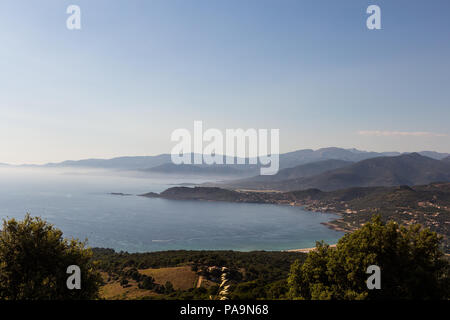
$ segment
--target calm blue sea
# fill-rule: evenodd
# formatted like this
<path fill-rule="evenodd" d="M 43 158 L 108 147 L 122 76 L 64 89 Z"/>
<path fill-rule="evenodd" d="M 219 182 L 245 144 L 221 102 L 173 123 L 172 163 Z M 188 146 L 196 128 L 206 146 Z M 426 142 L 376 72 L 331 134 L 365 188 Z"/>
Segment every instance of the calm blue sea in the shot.
<path fill-rule="evenodd" d="M 186 179 L 141 177 L 137 174 L 121 172 L 83 171 L 67 169 L 0 169 L 0 218 L 23 218 L 26 211 L 35 216 L 41 216 L 63 231 L 65 237 L 71 238 L 88 239 L 88 244 L 93 247 L 104 247 L 131 252 L 155 251 L 177 249 L 207 250 L 226 249 L 246 251 L 255 250 L 280 250 L 313 247 L 316 240 L 324 240 L 329 243 L 334 243 L 344 234 L 325 227 L 320 223 L 335 219 L 336 215 L 304 211 L 297 207 L 260 204 L 244 204 L 213 202 L 179 201 L 143 198 L 135 195 L 151 191 L 158 192 L 181 182 L 203 182 L 198 180 Z M 110 192 L 130 193 L 134 196 L 112 196 Z"/>

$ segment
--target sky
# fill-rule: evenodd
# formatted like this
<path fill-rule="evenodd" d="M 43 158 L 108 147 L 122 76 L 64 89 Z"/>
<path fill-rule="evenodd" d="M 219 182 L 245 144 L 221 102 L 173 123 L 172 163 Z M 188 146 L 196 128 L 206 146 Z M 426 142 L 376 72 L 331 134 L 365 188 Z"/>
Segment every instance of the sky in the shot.
<path fill-rule="evenodd" d="M 39 1 L 1 0 L 0 5 L 0 163 L 41 163 L 80 159 L 169 153 L 174 144 L 170 139 L 171 133 L 180 127 L 193 131 L 194 120 L 202 120 L 204 128 L 231 129 L 235 128 L 280 129 L 280 152 L 333 146 L 374 151 L 395 151 L 408 152 L 426 150 L 450 152 L 450 0 L 383 1 L 379 0 L 89 0 L 43 0 Z M 373 3 L 381 8 L 381 30 L 370 30 L 366 27 L 367 7 Z M 66 26 L 68 5 L 78 5 L 81 9 L 81 30 L 69 30 Z"/>

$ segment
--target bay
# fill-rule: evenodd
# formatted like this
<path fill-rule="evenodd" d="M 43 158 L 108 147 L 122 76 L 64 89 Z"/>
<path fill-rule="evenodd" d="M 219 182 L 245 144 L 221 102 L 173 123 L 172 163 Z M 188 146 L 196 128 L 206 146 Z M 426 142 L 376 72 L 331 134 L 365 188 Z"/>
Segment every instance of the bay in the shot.
<path fill-rule="evenodd" d="M 0 173 L 0 218 L 13 218 L 22 219 L 27 212 L 34 216 L 40 216 L 62 230 L 66 238 L 88 239 L 88 246 L 112 248 L 117 251 L 140 252 L 183 249 L 190 250 L 283 250 L 313 247 L 316 240 L 323 240 L 329 243 L 336 243 L 343 233 L 328 228 L 320 223 L 336 219 L 337 215 L 305 211 L 299 207 L 265 204 L 248 204 L 217 202 L 181 201 L 139 197 L 138 194 L 149 192 L 160 192 L 175 185 L 188 182 L 199 183 L 207 180 L 203 179 L 145 176 L 140 173 L 61 169 L 49 169 L 21 168 L 7 169 L 1 168 Z M 112 191 L 131 195 L 127 196 L 111 195 Z"/>

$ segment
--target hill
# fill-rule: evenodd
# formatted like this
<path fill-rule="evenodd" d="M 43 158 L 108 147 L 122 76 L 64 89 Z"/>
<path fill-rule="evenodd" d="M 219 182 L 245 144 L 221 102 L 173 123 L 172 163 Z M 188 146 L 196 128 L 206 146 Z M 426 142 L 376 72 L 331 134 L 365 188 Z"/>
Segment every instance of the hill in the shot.
<path fill-rule="evenodd" d="M 348 161 L 359 161 L 365 159 L 386 155 L 391 155 L 394 153 L 387 153 L 367 152 L 354 149 L 345 149 L 332 147 L 330 148 L 324 148 L 316 150 L 307 149 L 281 154 L 280 155 L 280 168 L 285 168 L 294 167 L 303 164 L 332 159 Z M 129 169 L 129 170 L 150 168 L 166 164 L 171 163 L 171 154 L 163 154 L 155 156 L 120 157 L 109 159 L 94 159 L 70 160 L 57 163 L 49 163 L 42 166 L 51 167 L 81 167 L 96 168 L 119 169 Z M 248 164 L 248 158 L 244 160 Z"/>
<path fill-rule="evenodd" d="M 328 147 L 315 150 L 309 149 L 299 150 L 283 154 L 280 155 L 280 168 L 288 168 L 303 164 L 325 160 L 333 159 L 353 162 L 357 162 L 368 159 L 378 157 L 390 157 L 402 155 L 400 152 L 374 152 L 362 151 L 354 148 L 350 149 L 346 149 L 334 147 Z M 418 154 L 438 160 L 440 160 L 450 155 L 449 153 L 442 153 L 431 151 L 419 151 Z"/>
<path fill-rule="evenodd" d="M 317 150 L 307 149 L 294 151 L 280 155 L 280 168 L 289 168 L 308 163 L 332 159 L 354 162 L 376 157 L 385 156 L 398 155 L 401 153 L 393 152 L 383 153 L 362 151 L 355 149 L 347 149 L 332 147 L 322 148 Z"/>
<path fill-rule="evenodd" d="M 174 200 L 193 200 L 216 201 L 222 201 L 235 202 L 239 201 L 240 195 L 238 192 L 214 187 L 196 187 L 192 188 L 188 187 L 173 187 L 164 191 L 159 194 L 150 192 L 151 193 L 143 194 L 140 196 L 149 197 L 153 197 L 169 199 Z"/>
<path fill-rule="evenodd" d="M 450 157 L 450 154 L 448 153 L 441 153 L 433 151 L 422 151 L 417 153 L 421 154 L 420 155 L 432 158 L 437 160 L 441 160 L 447 157 Z"/>
<path fill-rule="evenodd" d="M 273 182 L 303 178 L 312 176 L 335 169 L 351 165 L 353 162 L 341 160 L 331 159 L 329 160 L 324 160 L 305 164 L 293 167 L 294 168 L 287 168 L 280 170 L 277 174 L 269 176 L 261 176 L 263 175 L 255 176 L 250 178 L 237 180 L 227 184 L 227 187 L 237 188 L 258 189 L 266 187 L 270 189 Z"/>
<path fill-rule="evenodd" d="M 450 181 L 450 162 L 437 160 L 420 155 L 417 153 L 413 153 L 392 157 L 381 157 L 364 160 L 351 165 L 340 168 L 309 177 L 279 181 L 264 182 L 257 185 L 260 189 L 269 189 L 286 191 L 293 190 L 300 190 L 314 188 L 324 191 L 328 191 L 354 187 L 386 186 L 427 184 L 433 182 L 441 181 L 445 182 Z"/>
<path fill-rule="evenodd" d="M 58 163 L 49 163 L 43 166 L 48 167 L 70 167 L 93 168 L 116 169 L 133 170 L 137 169 L 148 168 L 160 165 L 166 163 L 171 162 L 171 156 L 168 154 L 161 154 L 163 155 L 151 156 L 120 157 L 109 159 L 87 159 L 74 161 L 70 160 Z"/>
<path fill-rule="evenodd" d="M 303 205 L 307 210 L 336 212 L 341 214 L 341 218 L 326 224 L 337 229 L 347 231 L 353 231 L 369 220 L 373 214 L 380 214 L 385 221 L 392 220 L 405 225 L 419 223 L 442 235 L 444 239 L 443 244 L 446 252 L 450 252 L 450 183 L 434 183 L 426 185 L 409 187 L 410 186 L 384 187 L 355 188 L 326 192 L 315 190 L 295 191 L 290 193 L 296 205 Z"/>
<path fill-rule="evenodd" d="M 315 150 L 306 149 L 280 154 L 279 158 L 280 164 L 280 169 L 290 168 L 309 163 L 333 159 L 345 161 L 356 162 L 372 158 L 386 156 L 396 156 L 401 154 L 398 152 L 368 152 L 355 149 L 347 149 L 332 147 Z M 95 159 L 69 160 L 57 163 L 50 163 L 43 165 L 22 165 L 28 167 L 45 167 L 56 168 L 63 167 L 109 169 L 120 170 L 142 170 L 172 163 L 170 154 L 162 154 L 154 156 L 132 156 L 118 157 L 110 159 Z M 247 176 L 258 175 L 259 165 L 224 165 L 230 166 L 239 170 Z M 430 151 L 423 151 L 418 153 L 439 160 L 450 156 L 448 153 L 441 153 Z M 202 174 L 209 174 L 208 168 L 205 170 L 200 170 Z M 201 164 L 200 168 L 206 168 L 211 166 Z M 170 167 L 160 168 L 169 172 Z M 244 159 L 244 163 L 248 163 L 250 159 Z M 178 168 L 173 173 L 177 173 Z"/>

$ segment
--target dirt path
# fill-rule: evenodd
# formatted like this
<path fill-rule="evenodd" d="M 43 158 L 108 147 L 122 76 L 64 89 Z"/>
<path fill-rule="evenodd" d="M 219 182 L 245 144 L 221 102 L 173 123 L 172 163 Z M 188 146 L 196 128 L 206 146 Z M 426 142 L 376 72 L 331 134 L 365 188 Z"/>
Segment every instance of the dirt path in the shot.
<path fill-rule="evenodd" d="M 200 288 L 204 278 L 203 277 L 201 274 L 198 278 L 196 286 L 196 288 Z"/>

